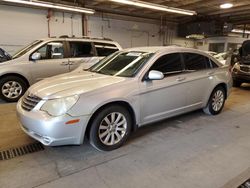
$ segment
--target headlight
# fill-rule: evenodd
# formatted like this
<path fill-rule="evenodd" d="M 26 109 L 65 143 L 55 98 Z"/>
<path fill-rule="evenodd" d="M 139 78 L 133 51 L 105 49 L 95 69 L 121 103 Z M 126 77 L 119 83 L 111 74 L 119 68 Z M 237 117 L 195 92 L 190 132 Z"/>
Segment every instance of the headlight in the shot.
<path fill-rule="evenodd" d="M 41 111 L 45 111 L 46 112 L 52 116 L 58 116 L 63 115 L 68 112 L 67 111 L 73 107 L 73 106 L 77 101 L 79 97 L 76 95 L 72 96 L 63 98 L 49 100 L 45 102 L 45 104 L 41 107 Z"/>

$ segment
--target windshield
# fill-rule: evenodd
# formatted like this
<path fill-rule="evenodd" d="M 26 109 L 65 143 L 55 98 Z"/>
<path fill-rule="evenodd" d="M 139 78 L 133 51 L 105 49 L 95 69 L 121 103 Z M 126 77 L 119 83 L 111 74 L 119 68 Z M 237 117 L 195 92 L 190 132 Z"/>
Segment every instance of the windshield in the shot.
<path fill-rule="evenodd" d="M 13 55 L 12 59 L 18 58 L 25 54 L 26 53 L 37 45 L 41 43 L 42 42 L 44 41 L 41 40 L 37 40 L 33 42 L 27 46 L 20 50 L 16 53 Z"/>
<path fill-rule="evenodd" d="M 132 77 L 136 75 L 136 74 L 147 61 L 152 57 L 153 53 L 139 52 L 117 52 L 105 58 L 90 68 L 89 71 L 94 72 L 101 73 L 101 74 L 117 76 L 126 77 Z"/>

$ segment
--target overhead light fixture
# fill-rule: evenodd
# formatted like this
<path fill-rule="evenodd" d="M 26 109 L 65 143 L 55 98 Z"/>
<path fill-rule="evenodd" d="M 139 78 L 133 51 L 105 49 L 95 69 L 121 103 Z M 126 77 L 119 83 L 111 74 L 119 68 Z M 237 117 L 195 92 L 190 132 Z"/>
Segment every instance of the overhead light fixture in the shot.
<path fill-rule="evenodd" d="M 244 30 L 246 31 L 239 29 L 234 29 L 230 32 L 236 33 L 240 33 L 241 34 L 245 33 L 246 34 L 250 34 L 250 31 L 248 30 Z"/>
<path fill-rule="evenodd" d="M 182 9 L 171 7 L 160 5 L 152 3 L 144 2 L 145 1 L 131 0 L 109 0 L 111 1 L 123 4 L 135 6 L 145 8 L 156 10 L 168 12 L 181 14 L 188 15 L 195 15 L 198 14 L 194 11 Z"/>
<path fill-rule="evenodd" d="M 3 0 L 1 1 L 7 2 L 21 4 L 33 6 L 48 8 L 55 9 L 63 10 L 73 12 L 83 13 L 90 14 L 94 14 L 96 10 L 84 8 L 78 7 L 70 6 L 59 4 L 52 3 L 40 1 L 32 0 L 29 1 L 25 0 Z"/>
<path fill-rule="evenodd" d="M 228 9 L 233 7 L 233 4 L 231 3 L 224 3 L 226 4 L 221 4 L 220 7 L 222 9 Z"/>
<path fill-rule="evenodd" d="M 200 40 L 205 38 L 205 36 L 201 34 L 192 34 L 185 37 L 188 39 L 199 39 Z"/>

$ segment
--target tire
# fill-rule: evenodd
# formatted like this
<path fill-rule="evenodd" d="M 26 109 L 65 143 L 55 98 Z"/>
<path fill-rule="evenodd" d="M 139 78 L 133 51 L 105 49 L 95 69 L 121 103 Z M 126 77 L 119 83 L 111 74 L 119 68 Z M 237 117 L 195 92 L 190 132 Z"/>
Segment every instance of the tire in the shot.
<path fill-rule="evenodd" d="M 240 81 L 234 80 L 233 81 L 233 87 L 240 87 L 242 83 Z"/>
<path fill-rule="evenodd" d="M 0 81 L 0 98 L 7 102 L 17 102 L 26 91 L 28 87 L 27 83 L 22 79 L 16 76 L 5 76 L 7 77 L 3 77 Z"/>
<path fill-rule="evenodd" d="M 110 151 L 118 148 L 123 145 L 131 133 L 132 121 L 130 113 L 126 109 L 121 106 L 117 105 L 113 105 L 105 108 L 99 112 L 98 112 L 91 125 L 89 135 L 90 144 L 95 148 L 98 150 L 103 151 Z"/>
<path fill-rule="evenodd" d="M 220 86 L 217 86 L 213 91 L 209 99 L 207 106 L 204 108 L 203 109 L 204 112 L 209 115 L 215 115 L 219 114 L 222 110 L 224 106 L 226 97 L 226 93 L 224 88 Z"/>

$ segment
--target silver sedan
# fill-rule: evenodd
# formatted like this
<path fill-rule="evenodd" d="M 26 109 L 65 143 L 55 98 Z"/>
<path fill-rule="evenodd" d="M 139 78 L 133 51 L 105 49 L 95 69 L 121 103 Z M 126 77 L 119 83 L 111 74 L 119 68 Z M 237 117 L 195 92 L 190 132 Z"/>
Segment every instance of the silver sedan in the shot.
<path fill-rule="evenodd" d="M 232 83 L 229 67 L 222 65 L 214 58 L 206 53 L 192 49 L 177 47 L 144 47 L 129 49 L 117 52 L 109 56 L 87 70 L 80 70 L 46 79 L 33 85 L 19 101 L 17 105 L 17 113 L 20 120 L 22 129 L 29 135 L 44 144 L 49 146 L 73 144 L 81 144 L 86 136 L 89 138 L 91 144 L 97 149 L 106 151 L 115 149 L 121 146 L 127 139 L 131 132 L 144 125 L 184 113 L 198 109 L 203 109 L 206 114 L 215 115 L 220 113 L 229 94 Z"/>

